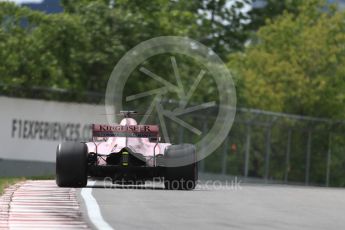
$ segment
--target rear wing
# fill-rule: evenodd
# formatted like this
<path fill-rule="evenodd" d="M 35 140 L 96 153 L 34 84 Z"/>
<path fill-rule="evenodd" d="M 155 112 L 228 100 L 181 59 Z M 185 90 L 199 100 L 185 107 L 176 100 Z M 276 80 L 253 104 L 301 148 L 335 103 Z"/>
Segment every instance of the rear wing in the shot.
<path fill-rule="evenodd" d="M 158 138 L 159 136 L 159 126 L 157 125 L 125 125 L 127 126 L 119 125 L 103 125 L 93 124 L 92 127 L 92 136 L 95 137 L 129 137 L 150 138 Z"/>

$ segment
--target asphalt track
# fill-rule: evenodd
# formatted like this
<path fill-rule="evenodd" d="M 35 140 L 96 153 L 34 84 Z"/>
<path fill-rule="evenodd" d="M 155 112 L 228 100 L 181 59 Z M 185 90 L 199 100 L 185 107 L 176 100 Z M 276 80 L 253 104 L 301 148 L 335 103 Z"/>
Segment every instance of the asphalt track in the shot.
<path fill-rule="evenodd" d="M 223 185 L 200 184 L 195 191 L 165 191 L 160 183 L 152 183 L 144 186 L 134 187 L 113 186 L 106 182 L 106 189 L 103 182 L 97 182 L 87 188 L 90 193 L 95 200 L 100 210 L 100 214 L 107 225 L 114 229 L 120 230 L 135 229 L 196 229 L 200 230 L 235 229 L 290 229 L 345 229 L 345 189 L 340 189 L 297 186 L 269 185 L 239 184 L 241 186 Z M 89 210 L 85 206 L 88 202 L 80 195 L 83 190 L 79 190 L 78 192 L 84 216 L 91 227 L 97 228 L 90 220 L 89 215 L 93 215 L 94 207 Z"/>

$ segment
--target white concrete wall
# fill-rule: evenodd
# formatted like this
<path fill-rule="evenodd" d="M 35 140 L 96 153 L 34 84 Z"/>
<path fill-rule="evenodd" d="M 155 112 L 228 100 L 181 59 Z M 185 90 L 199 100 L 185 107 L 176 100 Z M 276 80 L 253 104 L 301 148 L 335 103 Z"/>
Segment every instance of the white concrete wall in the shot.
<path fill-rule="evenodd" d="M 7 160 L 35 161 L 48 162 L 55 162 L 56 147 L 61 142 L 67 140 L 86 140 L 90 138 L 91 133 L 89 124 L 96 123 L 106 124 L 106 119 L 104 105 L 94 105 L 71 103 L 65 103 L 49 101 L 0 97 L 0 159 Z"/>

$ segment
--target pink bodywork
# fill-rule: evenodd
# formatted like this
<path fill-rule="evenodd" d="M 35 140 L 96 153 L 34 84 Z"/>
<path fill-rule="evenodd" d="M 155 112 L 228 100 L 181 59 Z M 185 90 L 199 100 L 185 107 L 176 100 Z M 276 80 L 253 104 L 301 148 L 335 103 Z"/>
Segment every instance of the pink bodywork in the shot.
<path fill-rule="evenodd" d="M 154 151 L 156 156 L 161 154 L 163 155 L 166 147 L 170 146 L 170 143 L 162 143 L 150 142 L 148 137 L 98 137 L 94 142 L 90 142 L 86 143 L 88 147 L 88 152 L 91 153 L 91 152 L 96 153 L 103 155 L 108 155 L 108 154 L 121 151 L 124 147 L 128 147 L 135 152 L 140 153 L 148 160 L 147 163 L 152 166 L 153 162 Z M 132 118 L 124 118 L 119 125 L 124 126 L 137 125 L 137 122 Z M 107 163 L 102 159 L 97 163 L 100 165 L 104 165 Z"/>

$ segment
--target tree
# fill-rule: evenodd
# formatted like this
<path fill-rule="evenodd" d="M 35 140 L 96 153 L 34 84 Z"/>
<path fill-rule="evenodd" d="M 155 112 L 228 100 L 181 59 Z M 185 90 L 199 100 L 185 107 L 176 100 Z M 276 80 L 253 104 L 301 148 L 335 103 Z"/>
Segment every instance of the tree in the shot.
<path fill-rule="evenodd" d="M 44 80 L 44 75 L 48 75 L 51 76 L 50 83 L 55 84 L 54 80 L 59 74 L 58 68 L 56 65 L 56 60 L 50 52 L 45 51 L 44 45 L 42 42 L 38 42 L 35 38 L 38 34 L 36 29 L 38 25 L 43 24 L 47 19 L 44 14 L 32 11 L 26 8 L 21 8 L 9 3 L 1 3 L 0 17 L 3 25 L 0 28 L 0 40 L 1 52 L 0 54 L 2 62 L 0 68 L 1 84 L 18 85 L 41 84 Z"/>
<path fill-rule="evenodd" d="M 339 118 L 344 118 L 344 104 L 345 96 L 344 92 L 345 82 L 345 37 L 344 33 L 345 27 L 345 12 L 336 11 L 334 7 L 321 0 L 305 1 L 298 9 L 298 14 L 286 12 L 275 20 L 268 20 L 267 25 L 258 30 L 256 42 L 252 44 L 242 53 L 238 53 L 230 57 L 231 61 L 229 65 L 236 72 L 239 83 L 242 87 L 239 92 L 246 106 L 269 110 L 322 117 Z"/>
<path fill-rule="evenodd" d="M 250 0 L 233 0 L 229 1 L 225 0 L 180 1 L 162 0 L 156 0 L 148 2 L 139 0 L 121 0 L 117 1 L 101 0 L 85 0 L 76 2 L 67 0 L 62 1 L 64 7 L 68 13 L 79 14 L 84 14 L 83 9 L 92 7 L 96 4 L 102 4 L 108 7 L 110 12 L 117 16 L 117 20 L 114 25 L 122 39 L 122 44 L 124 44 L 126 49 L 132 48 L 140 42 L 154 37 L 166 35 L 187 36 L 204 43 L 212 48 L 220 55 L 225 58 L 229 52 L 241 49 L 245 40 L 247 39 L 247 34 L 243 29 L 244 20 L 248 20 L 248 16 L 243 13 L 243 10 Z"/>
<path fill-rule="evenodd" d="M 249 34 L 245 29 L 245 25 L 250 18 L 246 11 L 246 7 L 250 4 L 251 0 L 234 0 L 230 1 L 222 0 L 219 1 L 215 0 L 205 0 L 200 2 L 198 13 L 198 19 L 200 23 L 199 29 L 201 32 L 200 38 L 203 43 L 213 49 L 217 54 L 223 58 L 226 58 L 228 54 L 235 51 L 242 50 Z"/>
<path fill-rule="evenodd" d="M 156 0 L 151 2 L 122 0 L 117 1 L 101 0 L 87 0 L 75 1 L 63 0 L 62 3 L 65 9 L 63 13 L 49 15 L 5 2 L 0 2 L 0 35 L 1 57 L 3 61 L 0 66 L 1 84 L 35 86 L 81 91 L 85 90 L 103 92 L 111 72 L 113 68 L 125 52 L 141 42 L 154 37 L 166 35 L 187 36 L 201 41 L 212 48 L 225 59 L 230 51 L 241 49 L 246 36 L 242 29 L 242 21 L 246 18 L 238 11 L 244 7 L 240 0 L 236 0 L 230 6 L 226 0 L 182 1 Z"/>
<path fill-rule="evenodd" d="M 250 22 L 246 25 L 246 29 L 254 31 L 256 31 L 261 27 L 265 25 L 267 20 L 274 20 L 275 18 L 280 16 L 285 11 L 286 11 L 293 14 L 297 14 L 297 12 L 298 6 L 304 1 L 296 0 L 279 0 L 281 1 L 273 0 L 253 0 L 253 4 L 257 6 L 254 8 L 248 13 L 250 18 Z"/>

